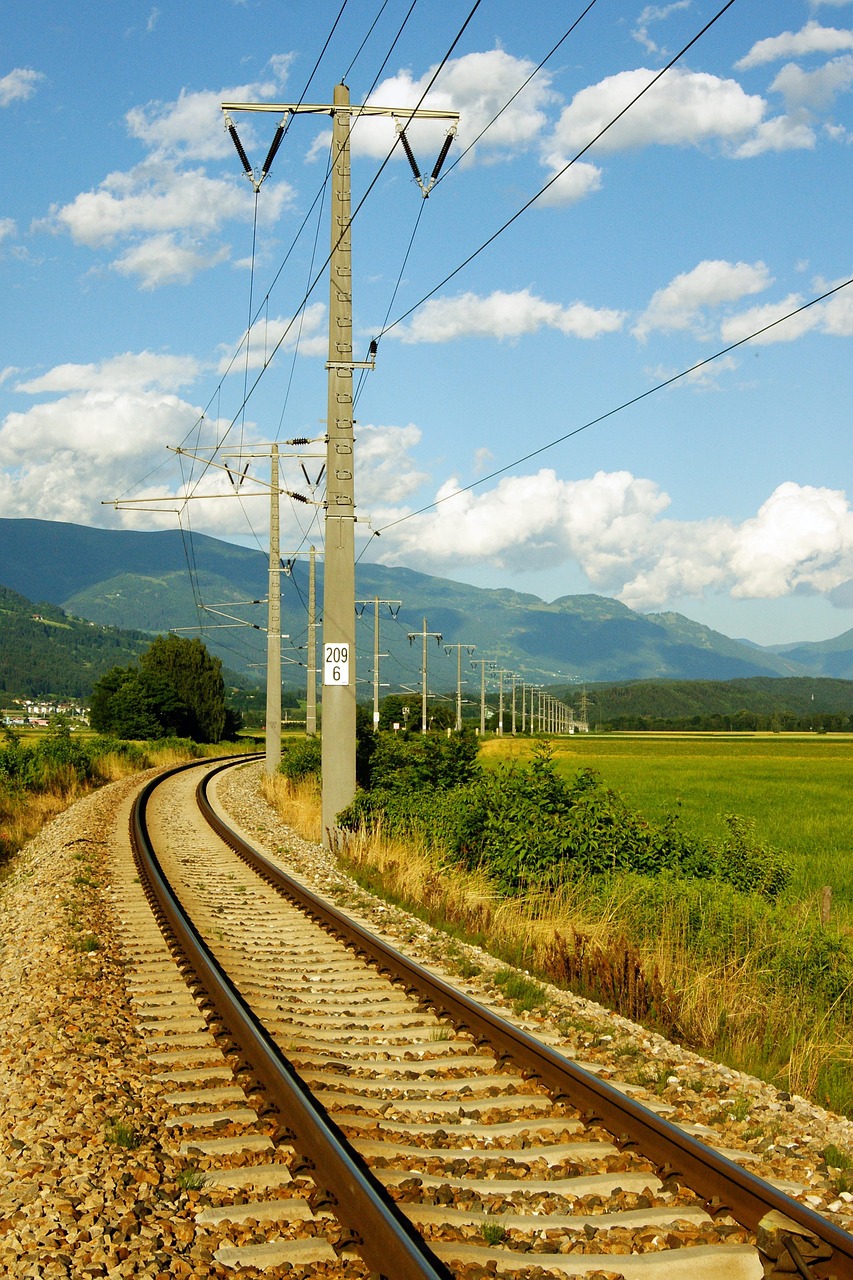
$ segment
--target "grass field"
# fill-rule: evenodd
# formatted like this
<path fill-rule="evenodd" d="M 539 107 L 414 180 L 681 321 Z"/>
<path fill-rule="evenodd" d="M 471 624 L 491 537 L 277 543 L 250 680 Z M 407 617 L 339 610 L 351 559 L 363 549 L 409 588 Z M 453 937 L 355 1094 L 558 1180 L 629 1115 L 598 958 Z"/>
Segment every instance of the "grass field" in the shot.
<path fill-rule="evenodd" d="M 583 767 L 597 770 L 604 782 L 651 820 L 676 812 L 686 832 L 718 841 L 723 835 L 722 814 L 733 813 L 755 820 L 756 838 L 789 854 L 794 872 L 788 893 L 807 898 L 828 884 L 833 890 L 833 911 L 853 927 L 853 735 L 689 735 L 647 734 L 577 735 L 552 741 L 559 771 L 570 777 Z M 506 737 L 485 742 L 481 754 L 481 761 L 526 757 L 532 749 L 531 741 Z"/>

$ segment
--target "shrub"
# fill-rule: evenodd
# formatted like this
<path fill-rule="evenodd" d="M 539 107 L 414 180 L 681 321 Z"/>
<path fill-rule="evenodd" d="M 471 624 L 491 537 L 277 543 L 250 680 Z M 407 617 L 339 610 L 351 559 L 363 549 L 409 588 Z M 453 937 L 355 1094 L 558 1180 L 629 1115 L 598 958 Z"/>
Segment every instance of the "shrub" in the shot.
<path fill-rule="evenodd" d="M 321 769 L 321 742 L 319 737 L 307 737 L 295 738 L 284 745 L 278 771 L 285 777 L 292 781 L 300 781 L 313 774 L 319 777 Z"/>

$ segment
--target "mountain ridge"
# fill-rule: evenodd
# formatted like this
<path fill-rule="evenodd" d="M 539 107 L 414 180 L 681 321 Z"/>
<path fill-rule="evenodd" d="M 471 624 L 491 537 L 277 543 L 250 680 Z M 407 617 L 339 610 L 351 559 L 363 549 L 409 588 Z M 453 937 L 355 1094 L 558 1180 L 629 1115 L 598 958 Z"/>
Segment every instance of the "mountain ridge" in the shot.
<path fill-rule="evenodd" d="M 373 599 L 403 601 L 396 619 L 382 611 L 383 676 L 389 686 L 411 688 L 420 680 L 420 646 L 409 641 L 422 630 L 423 617 L 447 644 L 473 645 L 478 659 L 486 656 L 508 675 L 513 670 L 530 683 L 672 679 L 728 680 L 756 676 L 824 675 L 844 679 L 853 677 L 853 631 L 849 646 L 835 642 L 766 647 L 739 642 L 676 613 L 641 615 L 618 601 L 591 593 L 545 601 L 529 593 L 471 586 L 406 568 L 361 563 L 357 567 L 357 598 L 364 603 L 357 643 L 359 671 L 364 674 L 372 667 Z M 169 629 L 193 631 L 205 620 L 204 641 L 230 669 L 247 672 L 265 661 L 265 601 L 268 581 L 267 555 L 204 535 L 102 529 L 50 521 L 0 518 L 0 583 L 30 599 L 41 599 L 99 625 L 153 634 Z M 282 580 L 282 630 L 296 647 L 285 667 L 285 684 L 304 684 L 308 568 L 300 559 Z M 456 661 L 434 644 L 429 655 L 429 686 L 444 689 L 455 685 Z M 247 627 L 232 629 L 227 617 L 240 616 L 246 600 L 256 601 Z M 199 602 L 219 608 L 220 614 L 201 611 Z M 319 562 L 317 598 L 321 599 L 322 566 Z M 471 684 L 479 678 L 466 668 Z"/>

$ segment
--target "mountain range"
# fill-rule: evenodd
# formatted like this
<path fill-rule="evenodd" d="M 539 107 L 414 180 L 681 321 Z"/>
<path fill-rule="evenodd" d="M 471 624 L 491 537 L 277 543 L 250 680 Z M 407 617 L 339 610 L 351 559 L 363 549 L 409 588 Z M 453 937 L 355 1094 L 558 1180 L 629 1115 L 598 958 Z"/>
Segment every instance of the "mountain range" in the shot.
<path fill-rule="evenodd" d="M 428 631 L 429 685 L 433 688 L 456 688 L 456 650 L 447 655 L 444 646 L 461 644 L 474 650 L 462 656 L 469 697 L 479 690 L 479 667 L 472 671 L 470 661 L 484 658 L 530 683 L 553 684 L 642 680 L 726 680 L 765 676 L 821 676 L 853 680 L 853 629 L 829 641 L 762 647 L 728 637 L 676 613 L 640 614 L 610 598 L 593 595 L 566 596 L 548 603 L 529 593 L 479 588 L 398 567 L 359 563 L 356 580 L 361 620 L 356 632 L 359 676 L 369 682 L 372 670 L 374 599 L 381 601 L 381 678 L 389 689 L 418 687 L 424 631 Z M 30 601 L 43 602 L 97 626 L 151 635 L 172 629 L 199 635 L 228 669 L 260 680 L 266 647 L 267 554 L 207 536 L 176 531 L 144 532 L 104 529 L 36 519 L 0 519 L 0 584 Z M 308 566 L 300 557 L 281 578 L 284 685 L 303 687 L 307 631 Z M 322 563 L 317 559 L 317 601 L 322 601 Z"/>

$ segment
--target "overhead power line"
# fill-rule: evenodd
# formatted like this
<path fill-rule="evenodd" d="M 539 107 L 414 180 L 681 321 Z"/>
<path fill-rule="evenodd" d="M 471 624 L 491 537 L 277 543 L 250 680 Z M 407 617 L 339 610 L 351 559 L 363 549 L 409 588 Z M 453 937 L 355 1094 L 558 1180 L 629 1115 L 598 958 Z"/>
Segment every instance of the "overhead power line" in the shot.
<path fill-rule="evenodd" d="M 379 334 L 379 338 L 401 323 L 439 291 L 501 236 L 547 191 L 611 129 L 616 125 L 648 91 L 698 42 L 736 1 L 728 0 L 723 6 L 681 50 L 588 142 L 501 226 L 430 290 Z"/>
<path fill-rule="evenodd" d="M 428 504 L 373 531 L 376 536 L 434 508 L 453 498 L 477 488 L 493 479 L 597 425 L 711 364 L 715 361 L 747 344 L 781 324 L 819 304 L 853 284 L 853 276 L 836 286 L 744 337 L 672 376 L 658 383 L 615 407 L 472 482 L 455 490 Z"/>

